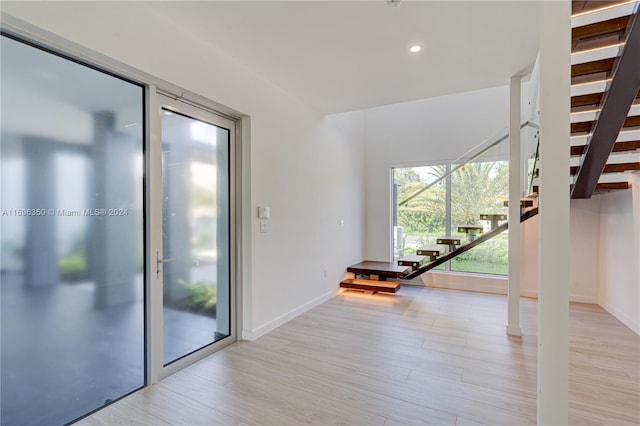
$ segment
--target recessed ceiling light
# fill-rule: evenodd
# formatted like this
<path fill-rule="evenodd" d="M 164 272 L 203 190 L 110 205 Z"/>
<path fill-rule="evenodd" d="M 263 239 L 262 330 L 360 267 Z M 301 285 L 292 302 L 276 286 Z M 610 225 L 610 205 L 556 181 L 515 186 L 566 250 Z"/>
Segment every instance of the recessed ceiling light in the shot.
<path fill-rule="evenodd" d="M 423 46 L 415 44 L 417 45 L 412 45 L 409 49 L 410 52 L 413 53 L 417 53 L 421 51 Z"/>

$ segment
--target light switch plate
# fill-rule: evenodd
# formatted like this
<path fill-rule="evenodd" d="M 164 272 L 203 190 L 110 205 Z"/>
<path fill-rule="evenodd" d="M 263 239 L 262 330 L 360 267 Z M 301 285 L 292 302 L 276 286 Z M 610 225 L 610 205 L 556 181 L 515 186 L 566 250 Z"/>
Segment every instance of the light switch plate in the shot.
<path fill-rule="evenodd" d="M 270 207 L 266 206 L 259 206 L 258 209 L 258 218 L 261 219 L 269 219 L 270 217 Z"/>

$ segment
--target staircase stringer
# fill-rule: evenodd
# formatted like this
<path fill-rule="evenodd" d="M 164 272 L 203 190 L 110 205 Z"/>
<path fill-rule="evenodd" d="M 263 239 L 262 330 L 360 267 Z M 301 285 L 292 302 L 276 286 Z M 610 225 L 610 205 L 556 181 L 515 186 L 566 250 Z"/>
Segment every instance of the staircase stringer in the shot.
<path fill-rule="evenodd" d="M 415 278 L 432 269 L 466 252 L 482 243 L 495 237 L 508 229 L 508 222 L 503 224 L 480 236 L 475 240 L 454 250 L 423 266 L 400 278 L 408 280 Z M 538 213 L 538 206 L 529 210 L 520 216 L 520 223 L 521 223 L 537 215 Z"/>

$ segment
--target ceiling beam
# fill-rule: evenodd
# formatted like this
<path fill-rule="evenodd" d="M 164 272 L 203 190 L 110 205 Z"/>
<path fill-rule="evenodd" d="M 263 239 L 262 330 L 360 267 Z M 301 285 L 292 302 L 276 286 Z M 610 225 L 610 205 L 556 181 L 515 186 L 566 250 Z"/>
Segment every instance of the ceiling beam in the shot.
<path fill-rule="evenodd" d="M 590 198 L 594 191 L 620 131 L 624 124 L 632 104 L 640 87 L 640 33 L 640 21 L 636 12 L 629 25 L 625 44 L 621 55 L 615 64 L 612 80 L 606 93 L 589 141 L 584 159 L 577 175 L 571 195 L 571 199 Z"/>

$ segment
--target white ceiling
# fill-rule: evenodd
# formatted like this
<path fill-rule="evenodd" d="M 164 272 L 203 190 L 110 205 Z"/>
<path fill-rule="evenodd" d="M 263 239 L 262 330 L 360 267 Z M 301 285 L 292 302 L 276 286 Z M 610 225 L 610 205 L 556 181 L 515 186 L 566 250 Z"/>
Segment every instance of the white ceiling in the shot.
<path fill-rule="evenodd" d="M 534 60 L 538 49 L 540 25 L 540 2 L 518 1 L 404 1 L 399 8 L 390 8 L 384 0 L 370 1 L 252 1 L 154 2 L 142 3 L 155 15 L 162 15 L 184 30 L 209 43 L 279 87 L 328 114 L 367 108 L 506 84 L 511 76 L 527 68 Z M 420 54 L 410 55 L 407 48 L 414 43 L 425 46 Z"/>

